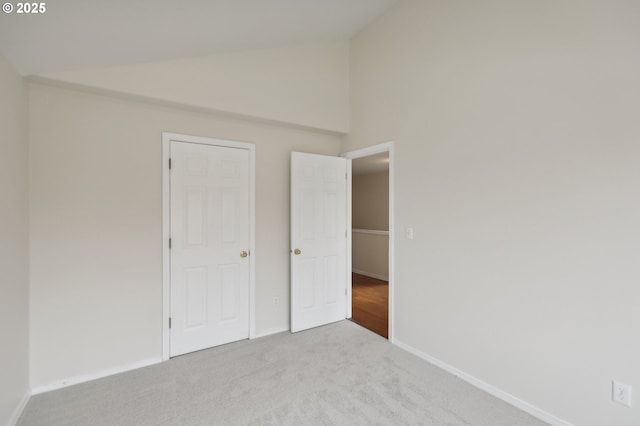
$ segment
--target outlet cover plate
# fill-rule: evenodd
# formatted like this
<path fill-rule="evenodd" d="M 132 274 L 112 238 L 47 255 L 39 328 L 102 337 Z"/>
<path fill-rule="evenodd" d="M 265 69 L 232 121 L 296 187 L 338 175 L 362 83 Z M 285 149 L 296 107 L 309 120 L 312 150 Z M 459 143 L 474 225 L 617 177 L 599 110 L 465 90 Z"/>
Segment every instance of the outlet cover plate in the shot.
<path fill-rule="evenodd" d="M 612 397 L 613 401 L 628 407 L 631 407 L 632 388 L 631 386 L 614 380 L 612 386 Z"/>

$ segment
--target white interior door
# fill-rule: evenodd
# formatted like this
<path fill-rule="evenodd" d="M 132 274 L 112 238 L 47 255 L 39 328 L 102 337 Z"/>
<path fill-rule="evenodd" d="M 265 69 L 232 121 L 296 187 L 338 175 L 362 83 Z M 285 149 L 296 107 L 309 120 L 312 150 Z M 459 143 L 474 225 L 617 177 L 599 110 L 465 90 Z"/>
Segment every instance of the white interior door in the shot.
<path fill-rule="evenodd" d="M 294 332 L 346 319 L 347 251 L 347 164 L 348 160 L 343 158 L 293 152 L 291 158 L 291 330 Z"/>
<path fill-rule="evenodd" d="M 249 338 L 249 274 L 250 268 L 249 245 L 250 240 L 249 223 L 249 193 L 250 175 L 248 150 L 204 144 L 171 141 L 170 150 L 171 161 L 170 180 L 170 231 L 171 239 L 170 262 L 170 296 L 171 304 L 170 355 L 174 356 L 242 339 Z"/>

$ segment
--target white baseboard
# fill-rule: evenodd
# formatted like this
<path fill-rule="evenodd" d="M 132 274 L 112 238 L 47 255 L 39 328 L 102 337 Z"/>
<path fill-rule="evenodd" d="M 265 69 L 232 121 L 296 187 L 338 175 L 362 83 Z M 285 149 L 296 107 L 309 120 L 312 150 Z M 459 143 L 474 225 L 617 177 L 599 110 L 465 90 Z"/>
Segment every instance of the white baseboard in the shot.
<path fill-rule="evenodd" d="M 418 350 L 407 344 L 395 339 L 393 344 L 406 351 L 413 354 L 435 366 L 494 396 L 547 423 L 554 426 L 573 426 L 568 422 L 563 420 L 512 395 L 506 392 L 480 380 L 460 370 Z"/>
<path fill-rule="evenodd" d="M 360 270 L 352 269 L 352 272 L 355 273 L 369 277 L 385 281 L 388 281 L 388 276 L 385 276 L 368 272 Z"/>
<path fill-rule="evenodd" d="M 14 426 L 16 425 L 26 406 L 32 394 L 31 390 L 27 390 L 25 394 L 16 407 L 13 413 L 8 422 L 8 426 Z"/>
<path fill-rule="evenodd" d="M 89 374 L 76 376 L 59 381 L 35 387 L 32 390 L 32 395 L 35 395 L 59 389 L 78 384 L 98 379 L 117 374 L 156 364 L 163 362 L 161 358 L 153 358 L 130 364 L 116 367 Z"/>
<path fill-rule="evenodd" d="M 287 326 L 283 327 L 278 327 L 270 329 L 265 330 L 255 335 L 254 338 L 260 338 L 280 333 L 290 331 L 290 328 Z"/>

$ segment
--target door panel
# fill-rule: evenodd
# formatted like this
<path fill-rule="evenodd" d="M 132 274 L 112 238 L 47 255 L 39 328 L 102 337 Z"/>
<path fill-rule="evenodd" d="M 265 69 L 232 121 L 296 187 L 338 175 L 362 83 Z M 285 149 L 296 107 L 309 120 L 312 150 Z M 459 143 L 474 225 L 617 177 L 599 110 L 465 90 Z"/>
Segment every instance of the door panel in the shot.
<path fill-rule="evenodd" d="M 207 288 L 206 267 L 193 267 L 191 268 L 185 268 L 185 280 L 186 304 L 186 319 L 185 330 L 191 330 L 195 328 L 199 328 L 205 326 L 206 322 L 206 303 L 207 297 L 206 292 Z"/>
<path fill-rule="evenodd" d="M 347 160 L 343 158 L 293 152 L 291 159 L 291 299 L 291 328 L 294 332 L 341 320 L 346 318 L 346 294 L 347 272 L 346 267 L 347 221 L 346 186 Z"/>
<path fill-rule="evenodd" d="M 238 307 L 239 303 L 238 296 L 241 285 L 238 281 L 239 276 L 238 265 L 223 265 L 220 267 L 221 283 L 220 301 L 221 317 L 221 321 L 226 322 L 236 320 L 238 317 Z"/>
<path fill-rule="evenodd" d="M 170 353 L 173 356 L 243 339 L 249 337 L 249 257 L 241 258 L 240 253 L 249 249 L 249 150 L 184 142 L 170 141 L 172 165 L 170 180 L 171 202 L 171 314 L 172 319 Z"/>

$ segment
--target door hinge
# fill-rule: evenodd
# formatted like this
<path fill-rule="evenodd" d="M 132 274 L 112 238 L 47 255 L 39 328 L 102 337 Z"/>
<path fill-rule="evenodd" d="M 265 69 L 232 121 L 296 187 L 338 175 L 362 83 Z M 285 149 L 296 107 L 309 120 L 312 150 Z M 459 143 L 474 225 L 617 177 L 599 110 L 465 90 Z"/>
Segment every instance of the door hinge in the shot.
<path fill-rule="evenodd" d="M 168 160 L 168 166 L 170 170 L 172 167 L 172 161 L 170 157 Z"/>
<path fill-rule="evenodd" d="M 172 320 L 170 316 L 169 318 L 169 329 L 171 329 L 172 325 Z"/>
<path fill-rule="evenodd" d="M 169 238 L 169 249 L 173 248 L 172 247 L 172 240 L 173 239 Z"/>
<path fill-rule="evenodd" d="M 345 180 L 348 180 L 348 173 L 345 173 Z"/>

